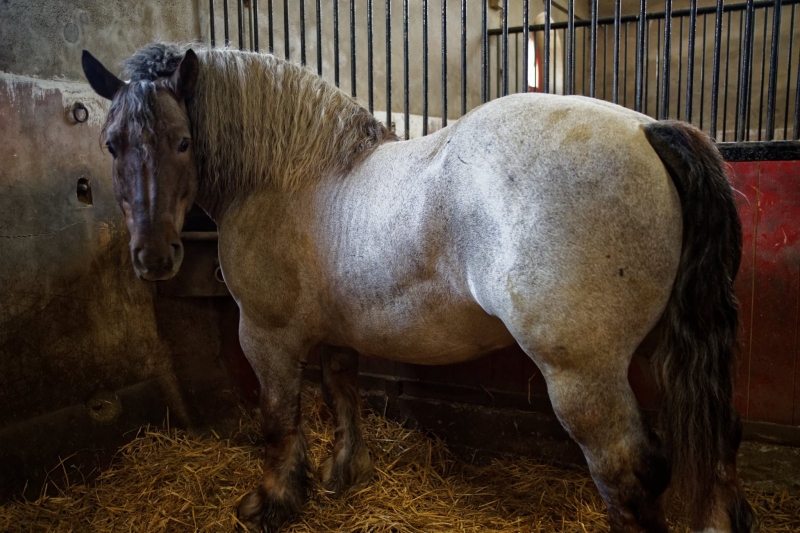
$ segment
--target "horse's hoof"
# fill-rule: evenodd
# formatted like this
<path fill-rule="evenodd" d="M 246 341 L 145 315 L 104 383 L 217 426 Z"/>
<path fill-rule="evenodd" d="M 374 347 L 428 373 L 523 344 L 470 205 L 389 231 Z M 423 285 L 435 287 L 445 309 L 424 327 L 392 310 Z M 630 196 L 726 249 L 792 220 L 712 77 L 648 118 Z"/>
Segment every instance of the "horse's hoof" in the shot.
<path fill-rule="evenodd" d="M 322 484 L 326 491 L 331 493 L 338 494 L 346 490 L 346 488 L 341 469 L 342 468 L 334 468 L 334 461 L 333 457 L 328 457 L 319 468 L 319 477 Z"/>
<path fill-rule="evenodd" d="M 248 533 L 278 533 L 283 527 L 297 512 L 296 508 L 283 502 L 271 501 L 266 495 L 263 489 L 259 487 L 245 495 L 240 502 L 237 509 L 237 517 L 240 523 L 246 527 Z"/>
<path fill-rule="evenodd" d="M 333 455 L 329 457 L 321 466 L 319 470 L 319 476 L 322 483 L 327 491 L 338 495 L 343 493 L 349 489 L 360 489 L 367 485 L 371 478 L 374 472 L 372 462 L 367 451 L 365 450 L 346 465 L 335 462 Z"/>

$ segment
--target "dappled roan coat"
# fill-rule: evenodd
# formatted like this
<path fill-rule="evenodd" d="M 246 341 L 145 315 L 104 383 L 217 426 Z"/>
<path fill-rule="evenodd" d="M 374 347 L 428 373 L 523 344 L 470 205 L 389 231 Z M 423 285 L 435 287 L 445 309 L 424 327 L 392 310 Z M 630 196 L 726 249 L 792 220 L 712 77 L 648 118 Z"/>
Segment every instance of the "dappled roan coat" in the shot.
<path fill-rule="evenodd" d="M 585 452 L 594 479 L 607 505 L 613 531 L 667 531 L 660 499 L 674 472 L 690 508 L 694 530 L 750 532 L 754 519 L 738 483 L 734 461 L 741 430 L 731 399 L 737 311 L 732 289 L 741 253 L 741 229 L 719 154 L 705 135 L 685 123 L 658 123 L 643 115 L 593 99 L 536 94 L 514 95 L 487 103 L 434 135 L 402 142 L 345 94 L 305 69 L 272 56 L 225 50 L 184 51 L 173 45 L 151 45 L 127 62 L 131 83 L 123 84 L 87 53 L 83 64 L 93 88 L 113 101 L 106 129 L 119 201 L 128 221 L 134 266 L 143 279 L 169 279 L 178 269 L 182 252 L 177 236 L 186 210 L 196 200 L 218 223 L 220 261 L 226 282 L 241 311 L 240 341 L 260 380 L 266 456 L 263 482 L 240 502 L 239 517 L 251 529 L 275 530 L 299 509 L 308 492 L 308 465 L 299 417 L 300 374 L 310 348 L 322 344 L 323 389 L 337 425 L 335 450 L 319 472 L 326 486 L 336 493 L 369 480 L 371 464 L 359 430 L 356 352 L 412 363 L 443 364 L 464 361 L 517 341 L 543 372 L 557 417 Z M 662 431 L 658 435 L 645 424 L 626 379 L 632 352 L 654 327 L 661 345 L 652 362 L 663 394 Z"/>

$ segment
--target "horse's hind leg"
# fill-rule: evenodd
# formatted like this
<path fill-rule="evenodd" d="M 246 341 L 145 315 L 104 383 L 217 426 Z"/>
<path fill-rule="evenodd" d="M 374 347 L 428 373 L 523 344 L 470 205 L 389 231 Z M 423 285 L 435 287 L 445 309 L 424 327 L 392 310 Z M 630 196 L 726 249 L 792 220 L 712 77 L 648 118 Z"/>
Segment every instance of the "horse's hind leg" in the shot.
<path fill-rule="evenodd" d="M 753 511 L 744 494 L 736 469 L 736 459 L 742 436 L 741 421 L 737 412 L 736 417 L 735 431 L 730 440 L 730 447 L 728 455 L 725 459 L 724 475 L 715 488 L 714 501 L 713 507 L 702 524 L 693 524 L 692 531 L 704 533 L 750 533 L 756 530 L 756 523 Z"/>
<path fill-rule="evenodd" d="M 321 466 L 320 476 L 325 487 L 330 491 L 339 493 L 350 487 L 366 484 L 373 472 L 372 464 L 362 436 L 360 425 L 360 400 L 357 382 L 358 364 L 358 354 L 354 351 L 336 347 L 325 346 L 322 350 L 321 361 L 323 388 L 323 396 L 333 415 L 335 426 L 335 440 L 332 455 Z"/>
<path fill-rule="evenodd" d="M 670 469 L 667 457 L 657 437 L 647 428 L 627 379 L 627 365 L 618 364 L 613 368 L 592 366 L 591 362 L 602 358 L 584 357 L 572 360 L 572 364 L 548 369 L 545 375 L 552 404 L 561 423 L 583 450 L 593 478 L 608 509 L 612 533 L 668 533 L 660 498 L 670 481 Z"/>

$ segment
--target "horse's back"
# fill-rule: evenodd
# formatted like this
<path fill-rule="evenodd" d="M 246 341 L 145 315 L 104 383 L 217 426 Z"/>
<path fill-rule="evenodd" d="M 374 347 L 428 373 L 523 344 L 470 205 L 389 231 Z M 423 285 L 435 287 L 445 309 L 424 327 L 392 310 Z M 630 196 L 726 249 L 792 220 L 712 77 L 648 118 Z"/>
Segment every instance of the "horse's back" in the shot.
<path fill-rule="evenodd" d="M 677 269 L 682 231 L 680 203 L 672 180 L 640 128 L 652 119 L 620 107 L 585 98 L 542 95 L 521 95 L 498 100 L 472 112 L 452 131 L 445 168 L 457 176 L 453 204 L 461 222 L 458 226 L 469 285 L 477 301 L 488 313 L 501 317 L 515 337 L 528 336 L 531 344 L 544 350 L 568 342 L 585 342 L 580 352 L 605 341 L 631 351 L 664 310 Z M 627 328 L 631 335 L 620 335 L 620 328 Z"/>

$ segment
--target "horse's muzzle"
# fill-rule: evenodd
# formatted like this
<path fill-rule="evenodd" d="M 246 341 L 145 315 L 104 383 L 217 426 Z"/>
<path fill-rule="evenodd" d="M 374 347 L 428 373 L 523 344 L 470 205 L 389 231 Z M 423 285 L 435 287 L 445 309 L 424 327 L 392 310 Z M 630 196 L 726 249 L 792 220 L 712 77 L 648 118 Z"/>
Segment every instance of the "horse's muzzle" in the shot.
<path fill-rule="evenodd" d="M 141 247 L 133 247 L 131 251 L 133 265 L 137 275 L 141 279 L 149 281 L 162 281 L 170 279 L 176 275 L 182 262 L 184 253 L 182 243 L 178 240 L 171 243 L 167 246 L 158 248 L 145 246 Z"/>

